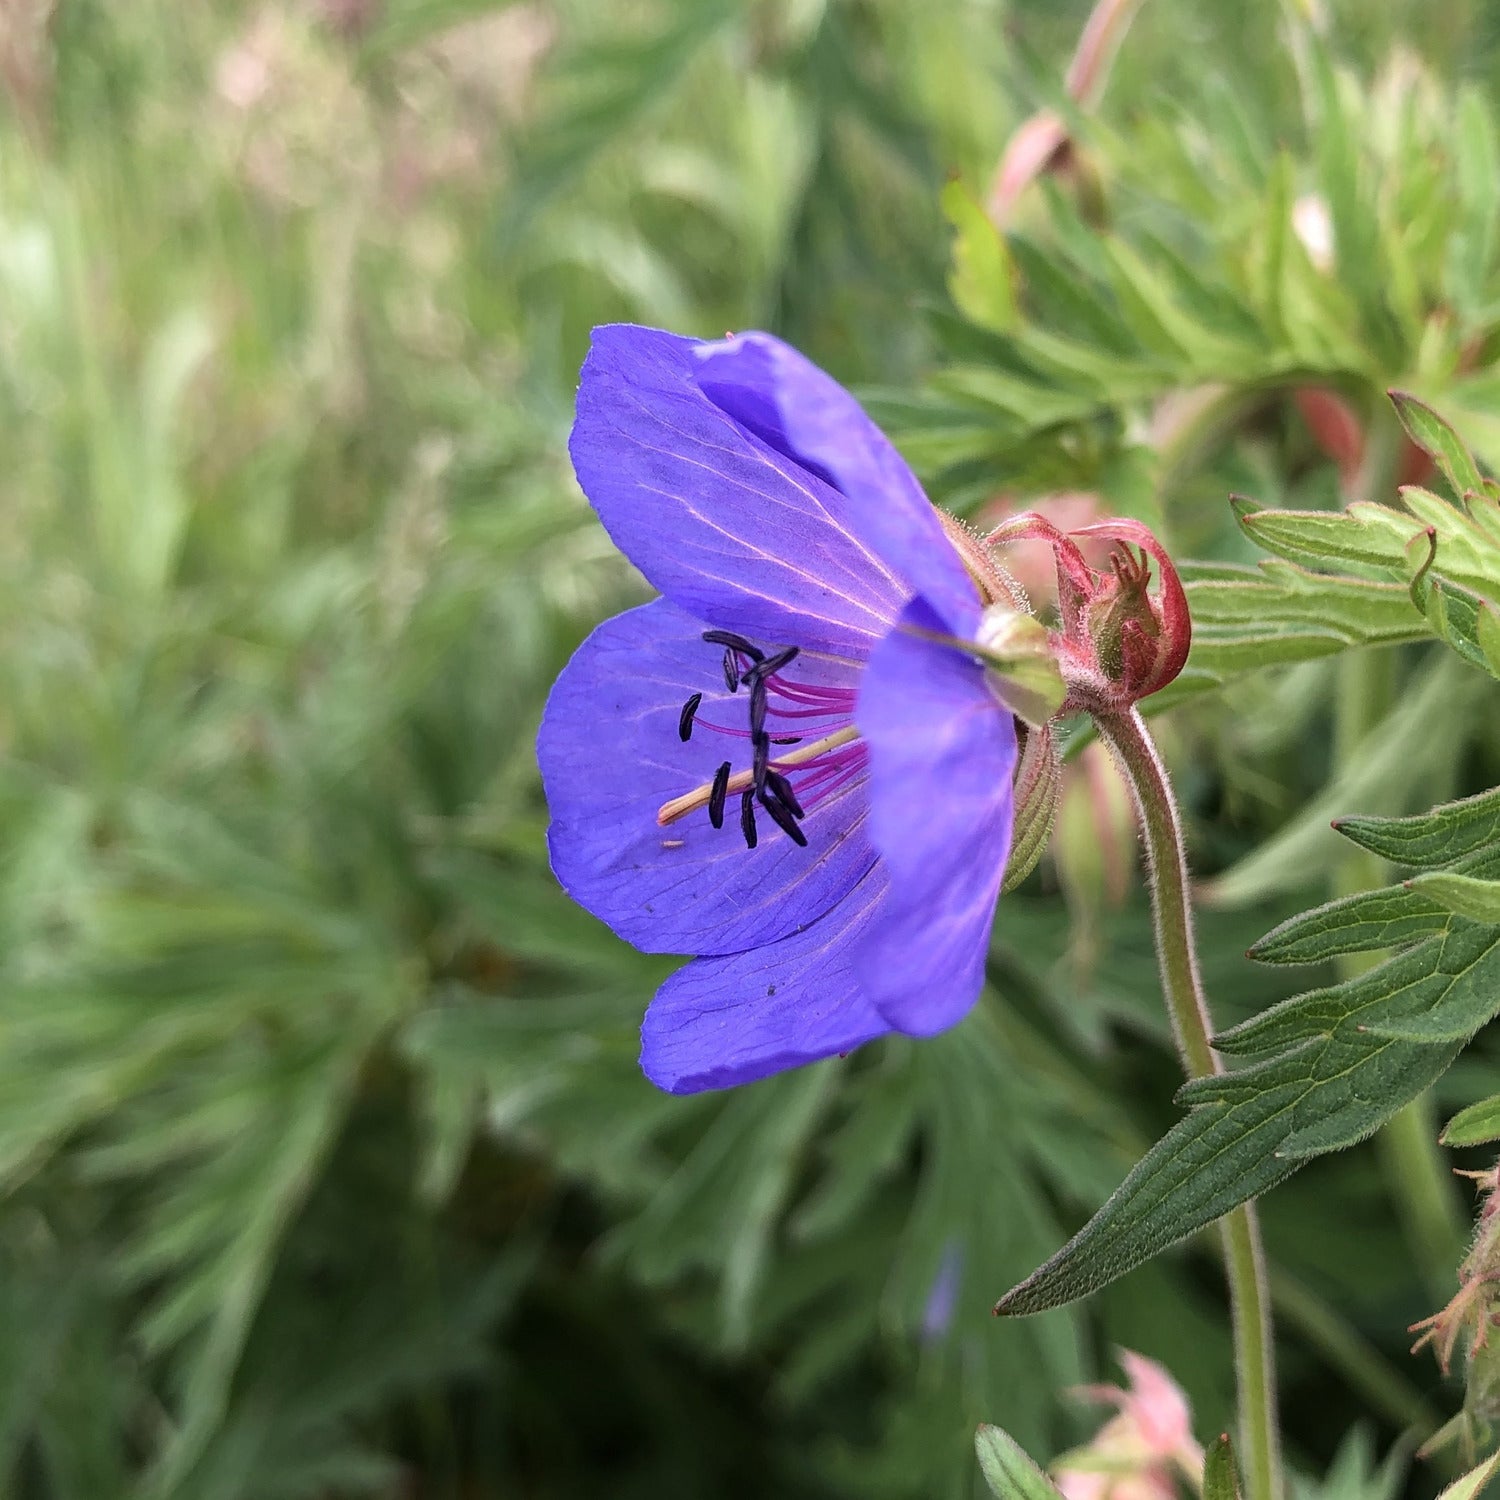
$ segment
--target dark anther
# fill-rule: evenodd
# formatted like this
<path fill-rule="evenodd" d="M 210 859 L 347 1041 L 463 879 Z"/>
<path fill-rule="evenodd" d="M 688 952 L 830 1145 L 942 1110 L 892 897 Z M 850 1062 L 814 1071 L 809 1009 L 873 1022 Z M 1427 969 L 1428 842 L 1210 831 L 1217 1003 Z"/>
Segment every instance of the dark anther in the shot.
<path fill-rule="evenodd" d="M 690 740 L 692 732 L 695 715 L 701 703 L 703 695 L 700 691 L 691 695 L 682 708 L 679 718 L 678 731 L 680 740 L 686 742 Z"/>
<path fill-rule="evenodd" d="M 777 797 L 762 795 L 760 804 L 781 829 L 800 847 L 807 847 L 808 841 L 790 808 Z"/>
<path fill-rule="evenodd" d="M 768 678 L 785 667 L 800 654 L 800 648 L 796 646 L 789 646 L 771 657 L 757 660 L 755 664 L 744 676 L 748 679 Z"/>
<path fill-rule="evenodd" d="M 703 633 L 702 639 L 706 642 L 723 646 L 748 656 L 755 664 L 764 661 L 764 653 L 743 637 L 731 632 L 716 630 L 710 630 Z"/>
<path fill-rule="evenodd" d="M 731 770 L 731 763 L 726 761 L 721 764 L 716 772 L 712 786 L 708 807 L 711 824 L 716 829 L 723 828 L 726 797 Z"/>
<path fill-rule="evenodd" d="M 768 773 L 770 742 L 766 735 L 760 734 L 754 741 L 752 775 L 752 785 L 758 793 L 764 789 Z"/>
<path fill-rule="evenodd" d="M 753 754 L 749 785 L 743 788 L 740 801 L 740 828 L 747 847 L 753 850 L 759 843 L 754 804 L 758 801 L 765 812 L 799 847 L 807 847 L 808 840 L 798 823 L 806 815 L 786 775 L 771 769 L 772 746 L 800 744 L 803 735 L 770 736 L 765 728 L 769 714 L 769 680 L 800 655 L 798 646 L 784 647 L 769 656 L 744 637 L 730 631 L 708 630 L 701 635 L 705 642 L 724 647 L 723 675 L 726 688 L 733 695 L 743 683 L 750 689 L 749 717 Z M 711 785 L 707 808 L 713 828 L 723 829 L 732 768 L 731 761 L 720 764 Z M 681 710 L 678 733 L 683 741 L 689 740 L 703 694 L 694 694 Z"/>
<path fill-rule="evenodd" d="M 750 715 L 750 731 L 753 738 L 758 739 L 763 735 L 768 706 L 768 697 L 764 679 L 756 677 L 751 684 Z"/>
<path fill-rule="evenodd" d="M 754 787 L 745 789 L 741 799 L 740 825 L 747 847 L 753 849 L 757 846 L 758 838 L 754 814 Z"/>
<path fill-rule="evenodd" d="M 765 778 L 765 789 L 787 807 L 794 816 L 799 819 L 805 817 L 805 813 L 797 798 L 789 781 L 782 773 L 770 769 Z"/>

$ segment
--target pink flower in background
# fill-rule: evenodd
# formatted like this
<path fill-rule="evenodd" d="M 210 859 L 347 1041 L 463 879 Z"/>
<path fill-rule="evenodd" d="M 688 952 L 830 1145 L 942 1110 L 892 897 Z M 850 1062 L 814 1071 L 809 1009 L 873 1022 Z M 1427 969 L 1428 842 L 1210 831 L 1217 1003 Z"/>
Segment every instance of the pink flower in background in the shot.
<path fill-rule="evenodd" d="M 258 26 L 244 39 L 220 55 L 215 68 L 215 86 L 220 96 L 236 110 L 246 111 L 252 108 L 266 96 L 272 84 L 271 41 L 264 26 Z"/>
<path fill-rule="evenodd" d="M 1128 1390 L 1110 1384 L 1080 1388 L 1080 1397 L 1114 1405 L 1118 1409 L 1089 1443 L 1063 1456 L 1054 1469 L 1054 1479 L 1067 1500 L 1176 1500 L 1179 1476 L 1198 1480 L 1205 1457 L 1191 1430 L 1191 1410 L 1185 1394 L 1161 1365 L 1130 1350 L 1119 1350 L 1119 1359 L 1129 1381 Z"/>
<path fill-rule="evenodd" d="M 997 227 L 1004 227 L 1024 189 L 1034 180 L 1051 169 L 1063 167 L 1072 159 L 1073 142 L 1068 126 L 1056 111 L 1043 109 L 1022 122 L 1010 138 L 995 171 L 986 197 L 986 210 Z M 1064 81 L 1065 91 L 1084 113 L 1095 107 L 1102 95 L 1115 57 L 1140 0 L 1097 0 L 1077 44 Z"/>

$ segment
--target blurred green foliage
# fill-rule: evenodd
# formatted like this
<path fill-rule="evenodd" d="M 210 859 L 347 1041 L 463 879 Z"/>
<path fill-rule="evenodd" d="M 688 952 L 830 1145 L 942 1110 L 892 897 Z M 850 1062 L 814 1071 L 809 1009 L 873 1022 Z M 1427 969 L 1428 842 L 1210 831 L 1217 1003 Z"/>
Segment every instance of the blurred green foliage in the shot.
<path fill-rule="evenodd" d="M 1220 565 L 1255 562 L 1224 495 L 1319 509 L 1394 479 L 1389 383 L 1444 401 L 1494 466 L 1500 392 L 1488 375 L 1500 306 L 1490 81 L 1500 33 L 1484 5 L 1333 6 L 1326 70 L 1271 7 L 1149 0 L 1126 46 L 1101 115 L 1078 126 L 1084 186 L 1037 184 L 1004 247 L 1018 278 L 1000 327 L 970 324 L 948 300 L 947 176 L 981 195 L 1012 127 L 1047 102 L 1088 7 L 1029 0 L 267 0 L 260 4 L 20 0 L 0 30 L 0 407 L 7 441 L 0 496 L 0 1492 L 24 1500 L 259 1500 L 287 1496 L 969 1496 L 974 1423 L 991 1419 L 1043 1456 L 1080 1437 L 1089 1419 L 1063 1394 L 1126 1343 L 1166 1363 L 1191 1391 L 1206 1437 L 1227 1419 L 1230 1375 L 1222 1289 L 1205 1246 L 1145 1266 L 1088 1307 L 998 1324 L 987 1308 L 1094 1210 L 1176 1112 L 1144 903 L 1095 826 L 1114 814 L 1080 775 L 1060 846 L 998 924 L 991 996 L 949 1036 L 890 1044 L 724 1097 L 666 1099 L 637 1074 L 634 1031 L 664 964 L 632 953 L 564 899 L 547 872 L 531 740 L 549 681 L 588 627 L 642 594 L 574 489 L 562 447 L 587 328 L 623 317 L 701 334 L 767 325 L 866 390 L 941 498 L 967 511 L 1064 490 L 1098 493 Z M 1200 923 L 1210 992 L 1227 1023 L 1305 986 L 1242 959 L 1248 944 L 1343 870 L 1330 812 L 1397 813 L 1500 781 L 1494 695 L 1483 681 L 1432 706 L 1417 692 L 1441 646 L 1385 649 L 1366 734 L 1332 732 L 1341 660 L 1238 676 L 1162 721 L 1216 904 Z M 1404 1330 L 1448 1291 L 1377 1146 L 1311 1166 L 1267 1201 L 1292 1456 L 1340 1500 L 1389 1493 L 1376 1453 L 1457 1398 L 1404 1356 Z M 1384 458 L 1345 486 L 1295 392 L 1311 384 L 1344 398 Z M 1286 231 L 1298 196 L 1322 193 L 1338 231 L 1337 263 L 1324 272 Z M 1441 1084 L 1454 1105 L 1496 1092 L 1482 1043 Z M 1164 443 L 1152 420 L 1206 388 L 1210 404 Z M 1345 1435 L 1364 1411 L 1379 1439 Z"/>

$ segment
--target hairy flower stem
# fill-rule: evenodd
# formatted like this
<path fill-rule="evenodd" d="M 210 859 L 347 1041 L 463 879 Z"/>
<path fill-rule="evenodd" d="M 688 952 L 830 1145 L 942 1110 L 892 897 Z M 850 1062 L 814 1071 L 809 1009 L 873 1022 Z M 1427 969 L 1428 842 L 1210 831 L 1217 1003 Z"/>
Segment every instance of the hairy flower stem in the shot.
<path fill-rule="evenodd" d="M 1189 1078 L 1222 1072 L 1224 1067 L 1211 1045 L 1212 1027 L 1199 974 L 1188 888 L 1188 874 L 1180 819 L 1164 765 L 1137 709 L 1096 716 L 1096 726 L 1126 774 L 1143 830 L 1150 880 L 1156 945 L 1163 988 L 1178 1049 Z M 1247 1500 L 1281 1500 L 1282 1492 L 1269 1290 L 1257 1216 L 1251 1203 L 1224 1216 L 1221 1226 L 1236 1353 L 1239 1440 Z"/>

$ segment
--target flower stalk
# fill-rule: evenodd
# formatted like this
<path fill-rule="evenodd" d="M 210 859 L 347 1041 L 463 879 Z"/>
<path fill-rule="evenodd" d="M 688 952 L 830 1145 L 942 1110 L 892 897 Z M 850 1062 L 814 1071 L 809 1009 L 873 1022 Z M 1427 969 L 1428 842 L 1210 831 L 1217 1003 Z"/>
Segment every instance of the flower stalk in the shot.
<path fill-rule="evenodd" d="M 1222 1072 L 1224 1067 L 1211 1045 L 1212 1027 L 1199 971 L 1188 891 L 1188 876 L 1180 818 L 1164 765 L 1136 707 L 1094 715 L 1098 731 L 1123 768 L 1137 808 L 1146 847 L 1158 961 L 1175 1040 L 1189 1078 Z M 1281 1500 L 1282 1488 L 1269 1291 L 1258 1220 L 1253 1204 L 1246 1204 L 1226 1215 L 1221 1224 L 1235 1344 L 1240 1451 L 1248 1500 Z"/>

